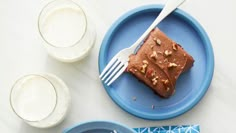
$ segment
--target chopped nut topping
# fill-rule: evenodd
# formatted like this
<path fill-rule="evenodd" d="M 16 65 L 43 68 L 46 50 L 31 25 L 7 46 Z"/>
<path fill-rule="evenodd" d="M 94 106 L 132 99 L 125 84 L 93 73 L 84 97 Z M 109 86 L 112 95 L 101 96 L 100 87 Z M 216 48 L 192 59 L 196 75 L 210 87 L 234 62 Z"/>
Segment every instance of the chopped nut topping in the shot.
<path fill-rule="evenodd" d="M 166 91 L 169 91 L 171 89 L 168 87 L 167 86 Z"/>
<path fill-rule="evenodd" d="M 146 72 L 146 70 L 148 65 L 148 61 L 147 60 L 143 60 L 143 65 L 141 67 L 141 71 L 144 75 Z"/>
<path fill-rule="evenodd" d="M 158 45 L 161 45 L 161 40 L 159 39 L 157 39 L 156 42 Z"/>
<path fill-rule="evenodd" d="M 157 76 L 154 78 L 158 79 L 160 77 Z"/>
<path fill-rule="evenodd" d="M 134 73 L 137 72 L 137 69 L 133 68 L 131 68 L 127 71 Z"/>
<path fill-rule="evenodd" d="M 164 60 L 165 63 L 169 61 L 168 60 L 166 57 Z"/>
<path fill-rule="evenodd" d="M 157 45 L 161 45 L 161 40 L 155 37 L 153 39 L 156 43 Z"/>
<path fill-rule="evenodd" d="M 175 63 L 171 63 L 171 61 L 168 65 L 168 69 L 169 68 L 177 67 L 177 64 Z"/>
<path fill-rule="evenodd" d="M 173 50 L 177 51 L 177 47 L 178 48 L 176 43 L 173 43 L 172 46 Z"/>
<path fill-rule="evenodd" d="M 151 74 L 152 78 L 153 77 L 156 75 L 156 71 L 153 71 Z M 158 79 L 158 76 L 157 77 Z"/>
<path fill-rule="evenodd" d="M 162 81 L 165 85 L 169 83 L 169 80 L 168 79 L 164 80 L 164 78 Z"/>
<path fill-rule="evenodd" d="M 156 80 L 152 80 L 152 84 L 155 85 L 157 84 L 157 80 L 155 79 Z"/>
<path fill-rule="evenodd" d="M 145 64 L 148 64 L 148 61 L 147 60 L 143 60 L 144 65 Z"/>
<path fill-rule="evenodd" d="M 144 75 L 146 72 L 147 64 L 143 64 L 141 67 L 141 71 Z"/>
<path fill-rule="evenodd" d="M 165 50 L 164 54 L 167 56 L 171 55 L 172 53 L 172 51 L 166 50 Z"/>
<path fill-rule="evenodd" d="M 183 56 L 185 57 L 186 55 L 184 52 Z"/>
<path fill-rule="evenodd" d="M 160 51 L 157 51 L 158 54 L 164 54 Z"/>
<path fill-rule="evenodd" d="M 156 60 L 157 58 L 157 52 L 155 51 L 154 50 L 150 56 L 152 58 Z"/>
<path fill-rule="evenodd" d="M 152 80 L 152 84 L 155 85 L 157 84 L 158 80 L 158 76 L 154 77 Z"/>

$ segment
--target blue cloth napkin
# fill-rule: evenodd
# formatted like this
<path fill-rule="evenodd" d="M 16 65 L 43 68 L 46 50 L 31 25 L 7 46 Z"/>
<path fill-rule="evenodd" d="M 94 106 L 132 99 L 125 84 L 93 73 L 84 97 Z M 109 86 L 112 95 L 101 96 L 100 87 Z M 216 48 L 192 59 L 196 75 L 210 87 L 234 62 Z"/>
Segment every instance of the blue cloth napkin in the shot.
<path fill-rule="evenodd" d="M 182 126 L 169 126 L 153 127 L 148 127 L 138 128 L 134 128 L 134 130 L 138 133 L 200 133 L 200 129 L 199 125 L 184 125 Z"/>

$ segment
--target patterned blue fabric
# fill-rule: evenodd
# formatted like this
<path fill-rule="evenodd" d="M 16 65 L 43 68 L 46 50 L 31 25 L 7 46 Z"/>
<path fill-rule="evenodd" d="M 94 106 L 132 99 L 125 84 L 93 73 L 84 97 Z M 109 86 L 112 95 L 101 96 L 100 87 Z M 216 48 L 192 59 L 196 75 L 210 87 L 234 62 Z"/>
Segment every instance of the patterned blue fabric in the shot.
<path fill-rule="evenodd" d="M 200 130 L 199 125 L 186 125 L 182 126 L 168 126 L 154 127 L 150 127 L 138 128 L 134 128 L 135 131 L 137 131 L 137 133 L 200 133 Z"/>

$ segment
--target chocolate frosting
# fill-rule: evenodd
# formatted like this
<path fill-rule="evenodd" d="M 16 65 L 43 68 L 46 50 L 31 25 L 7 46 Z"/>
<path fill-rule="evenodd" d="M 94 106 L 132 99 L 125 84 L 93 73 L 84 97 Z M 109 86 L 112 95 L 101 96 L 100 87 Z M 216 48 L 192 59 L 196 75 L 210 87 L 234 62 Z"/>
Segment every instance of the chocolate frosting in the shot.
<path fill-rule="evenodd" d="M 193 66 L 194 60 L 191 55 L 190 55 L 178 44 L 169 38 L 161 31 L 157 28 L 154 28 L 146 39 L 143 44 L 137 52 L 138 53 L 130 55 L 129 64 L 126 71 L 132 73 L 136 77 L 147 85 L 159 95 L 166 98 L 174 94 L 176 81 L 180 75 L 182 73 L 188 70 Z"/>

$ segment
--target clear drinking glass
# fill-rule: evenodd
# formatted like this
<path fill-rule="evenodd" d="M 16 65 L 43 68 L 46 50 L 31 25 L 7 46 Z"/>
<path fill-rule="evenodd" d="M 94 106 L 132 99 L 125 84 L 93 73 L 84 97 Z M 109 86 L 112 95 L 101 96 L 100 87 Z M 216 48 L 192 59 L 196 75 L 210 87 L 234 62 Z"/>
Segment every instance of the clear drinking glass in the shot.
<path fill-rule="evenodd" d="M 47 4 L 42 10 L 39 16 L 38 21 L 38 26 L 39 32 L 44 41 L 44 45 L 51 56 L 61 61 L 66 62 L 74 62 L 79 60 L 86 56 L 91 50 L 94 44 L 96 36 L 95 28 L 94 28 L 92 23 L 85 11 L 81 7 L 79 4 L 74 2 L 70 0 L 56 0 Z"/>
<path fill-rule="evenodd" d="M 11 90 L 10 97 L 10 103 L 12 108 L 16 115 L 30 125 L 35 127 L 42 128 L 46 128 L 54 126 L 60 123 L 65 117 L 67 113 L 70 102 L 70 95 L 69 90 L 63 81 L 54 75 L 50 74 L 31 74 L 22 77 L 16 81 Z"/>

